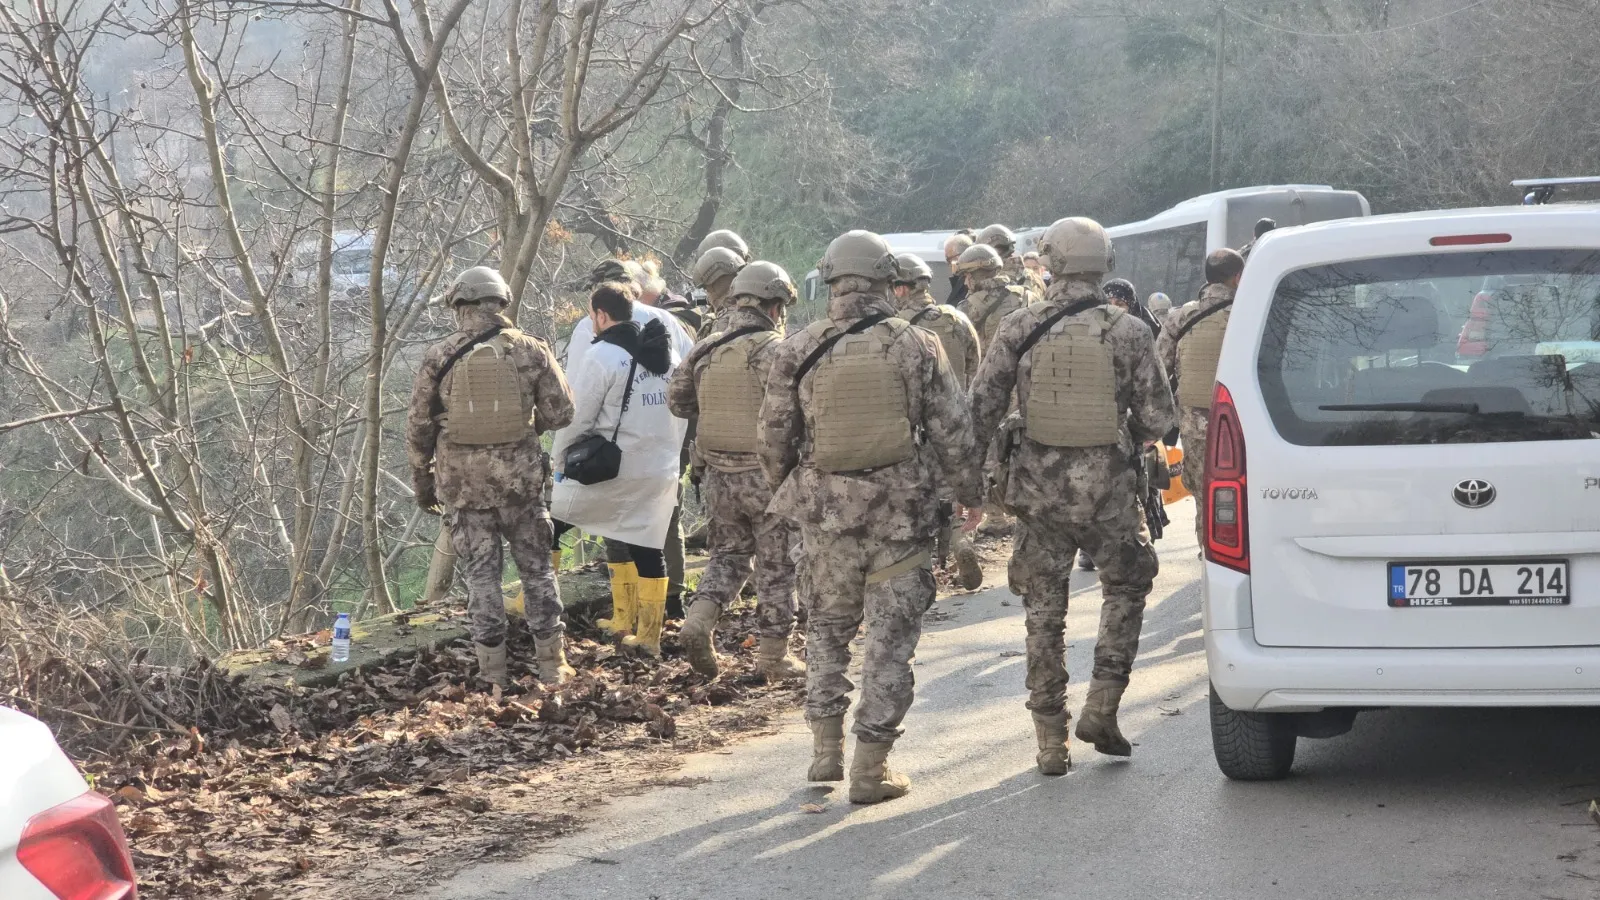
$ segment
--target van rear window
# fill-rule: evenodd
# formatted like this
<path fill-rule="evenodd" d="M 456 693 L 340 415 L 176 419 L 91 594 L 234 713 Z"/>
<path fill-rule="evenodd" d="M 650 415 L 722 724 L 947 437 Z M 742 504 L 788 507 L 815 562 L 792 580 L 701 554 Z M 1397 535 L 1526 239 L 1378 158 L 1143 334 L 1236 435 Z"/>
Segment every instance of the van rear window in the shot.
<path fill-rule="evenodd" d="M 1368 259 L 1297 270 L 1283 277 L 1274 295 L 1258 360 L 1259 384 L 1276 429 L 1291 444 L 1333 446 L 1531 441 L 1600 438 L 1600 253 L 1592 250 L 1502 250 Z"/>

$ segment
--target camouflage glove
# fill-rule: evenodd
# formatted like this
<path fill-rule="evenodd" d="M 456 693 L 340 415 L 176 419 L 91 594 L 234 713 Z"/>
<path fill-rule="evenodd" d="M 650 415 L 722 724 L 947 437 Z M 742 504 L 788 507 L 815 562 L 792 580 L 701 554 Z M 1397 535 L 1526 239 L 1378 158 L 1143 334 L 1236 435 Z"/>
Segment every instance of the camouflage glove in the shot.
<path fill-rule="evenodd" d="M 441 505 L 437 496 L 435 482 L 431 473 L 419 472 L 413 474 L 413 486 L 415 498 L 419 508 L 432 515 L 440 515 L 442 511 Z"/>

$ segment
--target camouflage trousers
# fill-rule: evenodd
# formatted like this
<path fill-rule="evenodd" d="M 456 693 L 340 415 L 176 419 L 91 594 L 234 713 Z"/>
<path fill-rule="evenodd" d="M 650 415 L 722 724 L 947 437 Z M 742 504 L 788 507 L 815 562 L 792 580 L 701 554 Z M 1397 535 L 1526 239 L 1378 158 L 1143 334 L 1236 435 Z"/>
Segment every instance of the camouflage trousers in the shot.
<path fill-rule="evenodd" d="M 902 732 L 899 727 L 914 698 L 914 677 L 911 664 L 921 632 L 923 615 L 935 600 L 936 587 L 928 559 L 928 542 L 887 542 L 844 536 L 814 528 L 803 528 L 806 574 L 813 593 L 807 624 L 807 718 L 812 720 L 845 714 L 849 705 L 848 693 L 855 687 L 848 677 L 851 643 L 864 621 L 866 629 L 861 691 L 853 731 L 860 741 L 893 742 Z"/>
<path fill-rule="evenodd" d="M 563 630 L 562 607 L 550 557 L 553 543 L 553 529 L 548 510 L 538 502 L 484 509 L 446 509 L 445 519 L 458 560 L 456 568 L 466 588 L 469 632 L 475 642 L 496 647 L 507 637 L 508 622 L 502 585 L 504 566 L 502 538 L 518 570 L 524 593 L 527 622 L 534 634 L 544 636 Z"/>
<path fill-rule="evenodd" d="M 754 570 L 759 635 L 787 638 L 794 626 L 796 605 L 796 570 L 790 555 L 794 540 L 794 526 L 787 520 L 766 512 L 773 495 L 760 468 L 732 473 L 709 467 L 701 482 L 708 516 L 709 560 L 696 589 L 695 597 L 714 600 L 724 611 L 732 605 Z"/>
<path fill-rule="evenodd" d="M 1208 500 L 1204 490 L 1204 464 L 1207 446 L 1206 435 L 1210 410 L 1195 408 L 1182 408 L 1180 419 L 1180 431 L 1183 453 L 1181 480 L 1185 487 L 1194 497 L 1196 512 L 1195 530 L 1201 552 L 1205 550 L 1205 526 Z"/>
<path fill-rule="evenodd" d="M 1131 495 L 1125 507 L 1111 518 L 1085 523 L 1039 522 L 1019 517 L 1015 545 L 1009 569 L 1010 590 L 1022 597 L 1025 615 L 1028 709 L 1047 715 L 1064 710 L 1069 677 L 1066 666 L 1064 633 L 1069 594 L 1069 579 L 1079 549 L 1087 553 L 1097 566 L 1103 597 L 1092 679 L 1127 682 L 1136 656 L 1146 600 L 1159 566 L 1140 504 Z"/>

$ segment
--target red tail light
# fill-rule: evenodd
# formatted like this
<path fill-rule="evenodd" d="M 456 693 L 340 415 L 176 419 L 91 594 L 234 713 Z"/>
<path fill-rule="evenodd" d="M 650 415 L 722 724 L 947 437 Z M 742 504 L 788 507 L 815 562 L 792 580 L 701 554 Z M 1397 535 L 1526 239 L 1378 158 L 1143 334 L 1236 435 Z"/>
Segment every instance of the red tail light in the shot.
<path fill-rule="evenodd" d="M 1219 382 L 1215 387 L 1207 434 L 1207 446 L 1204 470 L 1204 487 L 1207 502 L 1206 539 L 1206 555 L 1208 560 L 1245 573 L 1249 572 L 1246 460 L 1244 437 L 1230 392 Z"/>
<path fill-rule="evenodd" d="M 127 841 L 112 803 L 101 794 L 92 791 L 38 814 L 29 821 L 17 846 L 16 855 L 22 866 L 59 900 L 136 900 L 137 888 Z"/>
<path fill-rule="evenodd" d="M 1488 292 L 1479 292 L 1475 296 L 1470 309 L 1468 318 L 1461 330 L 1458 340 L 1458 355 L 1466 357 L 1481 357 L 1487 353 L 1487 334 L 1493 295 Z"/>
<path fill-rule="evenodd" d="M 1458 246 L 1507 243 L 1511 242 L 1512 236 L 1506 233 L 1489 233 L 1487 234 L 1473 234 L 1438 236 L 1430 238 L 1430 246 Z"/>

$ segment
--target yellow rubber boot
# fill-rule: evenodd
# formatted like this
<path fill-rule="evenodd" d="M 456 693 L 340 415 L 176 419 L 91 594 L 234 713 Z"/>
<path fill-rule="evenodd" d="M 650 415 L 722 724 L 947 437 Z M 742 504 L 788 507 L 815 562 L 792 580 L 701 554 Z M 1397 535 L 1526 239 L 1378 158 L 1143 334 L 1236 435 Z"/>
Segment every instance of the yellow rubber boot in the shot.
<path fill-rule="evenodd" d="M 632 562 L 608 564 L 613 605 L 612 618 L 597 620 L 597 626 L 614 635 L 626 635 L 634 632 L 639 609 L 639 579 L 636 565 Z"/>
<path fill-rule="evenodd" d="M 661 640 L 669 582 L 668 578 L 638 578 L 638 592 L 637 627 L 634 634 L 624 638 L 624 645 L 657 658 L 661 656 Z"/>

